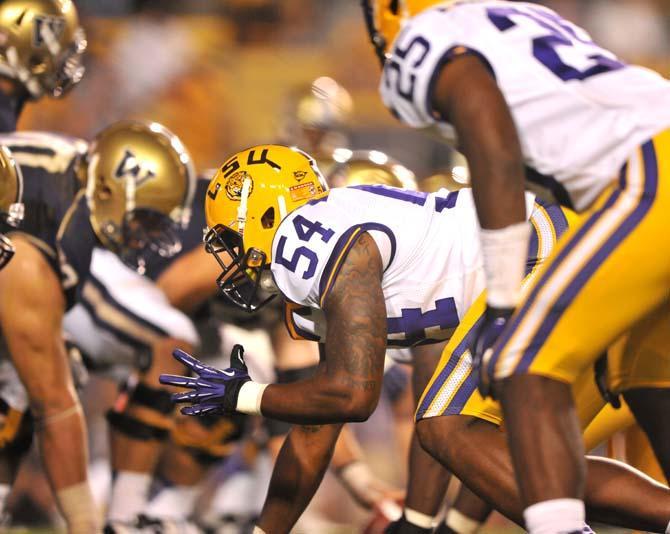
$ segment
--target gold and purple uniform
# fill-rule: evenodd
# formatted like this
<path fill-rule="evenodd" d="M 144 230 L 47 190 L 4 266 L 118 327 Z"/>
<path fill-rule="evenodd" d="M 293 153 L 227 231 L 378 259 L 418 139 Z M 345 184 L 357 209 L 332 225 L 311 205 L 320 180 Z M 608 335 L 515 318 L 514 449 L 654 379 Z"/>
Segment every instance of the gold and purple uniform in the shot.
<path fill-rule="evenodd" d="M 516 124 L 528 179 L 551 189 L 560 202 L 585 216 L 562 238 L 550 260 L 540 270 L 484 369 L 497 380 L 519 373 L 539 374 L 574 384 L 612 342 L 650 314 L 666 313 L 659 311 L 670 296 L 670 219 L 670 109 L 670 82 L 650 70 L 624 62 L 592 41 L 588 33 L 548 8 L 531 3 L 485 0 L 440 5 L 427 9 L 407 22 L 393 43 L 385 63 L 380 89 L 385 104 L 405 123 L 415 128 L 436 130 L 446 142 L 459 146 L 455 128 L 432 110 L 438 73 L 455 57 L 466 54 L 480 58 L 495 79 Z M 611 386 L 621 391 L 639 385 L 665 387 L 670 383 L 670 365 L 663 359 L 632 349 L 611 366 L 620 371 Z M 649 324 L 632 336 L 640 340 L 651 335 Z"/>

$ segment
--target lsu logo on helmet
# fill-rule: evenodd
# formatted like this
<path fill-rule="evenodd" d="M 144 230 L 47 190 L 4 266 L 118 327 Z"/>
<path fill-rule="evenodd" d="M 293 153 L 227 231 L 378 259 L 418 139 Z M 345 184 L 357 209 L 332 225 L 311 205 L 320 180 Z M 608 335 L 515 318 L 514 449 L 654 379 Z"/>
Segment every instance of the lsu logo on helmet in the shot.
<path fill-rule="evenodd" d="M 226 194 L 230 200 L 241 200 L 243 188 L 246 181 L 249 185 L 249 190 L 247 194 L 251 194 L 253 191 L 253 178 L 245 171 L 239 171 L 230 176 L 226 182 L 225 187 Z"/>

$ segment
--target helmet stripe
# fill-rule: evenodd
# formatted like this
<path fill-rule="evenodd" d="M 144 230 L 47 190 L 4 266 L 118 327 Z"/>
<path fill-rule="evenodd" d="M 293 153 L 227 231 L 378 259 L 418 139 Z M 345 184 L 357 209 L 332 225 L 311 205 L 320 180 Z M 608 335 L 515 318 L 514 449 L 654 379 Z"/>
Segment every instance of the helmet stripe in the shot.
<path fill-rule="evenodd" d="M 241 195 L 240 205 L 238 209 L 237 214 L 238 229 L 239 233 L 243 235 L 246 221 L 247 208 L 248 198 L 251 190 L 252 182 L 249 177 L 245 177 L 242 188 Z"/>

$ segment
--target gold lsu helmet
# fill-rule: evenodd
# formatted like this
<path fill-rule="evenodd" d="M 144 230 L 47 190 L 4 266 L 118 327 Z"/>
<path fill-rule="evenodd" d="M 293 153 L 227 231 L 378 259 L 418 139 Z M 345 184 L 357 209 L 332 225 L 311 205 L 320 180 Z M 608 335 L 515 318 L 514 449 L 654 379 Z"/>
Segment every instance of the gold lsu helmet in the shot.
<path fill-rule="evenodd" d="M 260 145 L 239 152 L 226 161 L 216 174 L 210 183 L 205 201 L 205 212 L 207 224 L 210 229 L 205 238 L 206 250 L 215 257 L 223 271 L 216 281 L 223 294 L 233 303 L 248 312 L 253 312 L 271 300 L 276 292 L 269 268 L 272 258 L 272 247 L 273 239 L 281 221 L 291 212 L 309 201 L 322 195 L 327 189 L 326 183 L 313 158 L 297 148 L 278 145 Z"/>
<path fill-rule="evenodd" d="M 365 22 L 371 42 L 379 59 L 383 65 L 386 59 L 387 52 L 405 21 L 430 7 L 440 4 L 450 4 L 460 0 L 361 0 Z"/>
<path fill-rule="evenodd" d="M 16 163 L 9 150 L 5 146 L 0 146 L 0 270 L 10 261 L 14 254 L 14 248 L 9 238 L 2 232 L 10 228 L 17 228 L 23 220 L 24 214 L 24 207 L 22 203 L 23 180 L 20 168 Z"/>
<path fill-rule="evenodd" d="M 181 250 L 181 243 L 175 232 L 176 228 L 185 228 L 189 221 L 196 180 L 196 175 L 191 157 L 177 136 L 156 122 L 120 121 L 109 126 L 95 137 L 82 161 L 79 173 L 86 177 L 86 195 L 92 226 L 102 245 L 116 253 L 126 264 L 142 272 L 147 253 L 154 253 L 169 258 Z"/>
<path fill-rule="evenodd" d="M 0 74 L 21 83 L 32 98 L 38 98 L 45 94 L 59 98 L 82 79 L 85 69 L 82 63 L 82 58 L 87 46 L 85 32 L 80 26 L 76 8 L 71 0 L 3 0 L 0 4 Z"/>
<path fill-rule="evenodd" d="M 330 187 L 343 187 L 361 185 L 384 185 L 404 189 L 417 190 L 417 185 L 414 173 L 406 167 L 383 152 L 376 150 L 362 150 L 336 149 L 333 154 L 333 159 L 338 163 L 327 173 L 326 180 Z"/>

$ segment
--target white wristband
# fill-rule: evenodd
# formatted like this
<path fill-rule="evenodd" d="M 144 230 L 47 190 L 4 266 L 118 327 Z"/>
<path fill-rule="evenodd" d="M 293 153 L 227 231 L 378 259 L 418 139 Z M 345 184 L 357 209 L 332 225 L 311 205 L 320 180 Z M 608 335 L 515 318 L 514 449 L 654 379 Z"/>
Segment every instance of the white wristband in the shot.
<path fill-rule="evenodd" d="M 476 520 L 466 516 L 459 511 L 452 508 L 447 513 L 445 520 L 445 524 L 451 530 L 459 533 L 460 534 L 475 534 L 481 526 L 481 523 Z"/>
<path fill-rule="evenodd" d="M 254 528 L 252 532 L 252 534 L 266 534 L 264 530 L 263 530 L 259 527 L 258 526 L 254 526 Z"/>
<path fill-rule="evenodd" d="M 531 225 L 526 221 L 496 230 L 482 229 L 480 233 L 487 288 L 487 302 L 490 306 L 498 308 L 515 308 L 518 302 L 526 267 L 531 230 Z"/>
<path fill-rule="evenodd" d="M 403 512 L 405 517 L 406 521 L 417 527 L 424 529 L 431 528 L 435 526 L 434 518 L 431 516 L 406 507 L 405 507 Z"/>
<path fill-rule="evenodd" d="M 261 384 L 251 381 L 247 381 L 241 387 L 238 396 L 236 409 L 238 412 L 253 415 L 261 415 L 261 402 L 264 391 L 268 384 Z"/>

